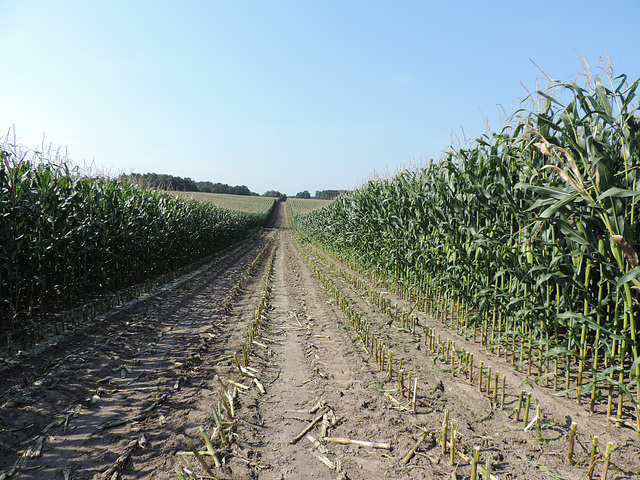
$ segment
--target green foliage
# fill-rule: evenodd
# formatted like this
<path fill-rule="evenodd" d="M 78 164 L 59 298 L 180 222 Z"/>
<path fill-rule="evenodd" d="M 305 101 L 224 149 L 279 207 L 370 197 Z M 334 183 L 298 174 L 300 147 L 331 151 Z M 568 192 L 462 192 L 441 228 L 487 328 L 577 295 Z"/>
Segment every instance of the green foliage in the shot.
<path fill-rule="evenodd" d="M 169 194 L 178 196 L 187 199 L 192 199 L 213 204 L 221 208 L 255 214 L 268 216 L 273 209 L 277 199 L 273 197 L 252 196 L 198 192 L 180 192 L 170 191 Z"/>
<path fill-rule="evenodd" d="M 275 190 L 269 190 L 262 195 L 265 197 L 272 197 L 279 198 L 281 202 L 282 201 L 286 201 L 287 199 L 287 195 Z"/>
<path fill-rule="evenodd" d="M 333 200 L 338 197 L 341 193 L 348 193 L 348 192 L 336 190 L 324 190 L 320 191 L 316 190 L 314 198 L 320 200 Z"/>
<path fill-rule="evenodd" d="M 134 173 L 126 175 L 120 175 L 119 179 L 139 186 L 143 188 L 157 189 L 171 191 L 200 192 L 239 195 L 258 195 L 249 190 L 247 186 L 230 186 L 226 184 L 218 183 L 213 183 L 209 181 L 201 181 L 197 182 L 188 177 L 185 178 L 166 174 L 148 173 L 144 174 Z"/>
<path fill-rule="evenodd" d="M 40 311 L 54 311 L 80 304 L 93 295 L 116 290 L 177 269 L 219 251 L 244 239 L 255 229 L 260 227 L 268 214 L 251 214 L 223 209 L 207 203 L 183 199 L 161 192 L 142 189 L 129 183 L 105 178 L 93 178 L 80 175 L 64 163 L 58 165 L 41 159 L 25 160 L 10 144 L 0 145 L 0 283 L 0 330 L 26 315 L 30 316 Z"/>
<path fill-rule="evenodd" d="M 603 379 L 597 371 L 619 372 L 620 377 L 606 376 L 611 385 L 622 386 L 620 398 L 636 387 L 640 372 L 637 331 L 640 279 L 638 256 L 640 237 L 638 211 L 640 163 L 640 122 L 635 94 L 639 81 L 629 86 L 625 77 L 617 77 L 607 89 L 599 77 L 582 87 L 574 83 L 556 83 L 557 97 L 539 91 L 546 104 L 540 112 L 522 113 L 500 132 L 478 138 L 470 147 L 447 152 L 441 161 L 413 171 L 405 171 L 390 179 L 373 180 L 349 195 L 341 196 L 328 206 L 305 215 L 293 215 L 297 227 L 304 235 L 335 253 L 413 292 L 434 292 L 443 296 L 451 292 L 469 308 L 471 323 L 504 316 L 498 342 L 509 342 L 518 337 L 536 345 L 545 358 L 561 358 L 568 367 L 571 356 L 580 365 L 576 380 L 580 389 L 584 369 L 590 364 L 592 379 Z"/>
<path fill-rule="evenodd" d="M 295 217 L 300 214 L 309 213 L 309 212 L 326 206 L 330 204 L 333 200 L 321 200 L 301 198 L 290 198 L 287 202 L 291 213 L 293 217 Z"/>
<path fill-rule="evenodd" d="M 238 186 L 231 186 L 217 182 L 218 183 L 214 183 L 207 181 L 203 182 L 196 182 L 197 188 L 198 186 L 198 191 L 208 193 L 226 194 L 235 195 L 253 196 L 257 196 L 258 194 L 250 191 L 249 188 L 244 185 Z"/>

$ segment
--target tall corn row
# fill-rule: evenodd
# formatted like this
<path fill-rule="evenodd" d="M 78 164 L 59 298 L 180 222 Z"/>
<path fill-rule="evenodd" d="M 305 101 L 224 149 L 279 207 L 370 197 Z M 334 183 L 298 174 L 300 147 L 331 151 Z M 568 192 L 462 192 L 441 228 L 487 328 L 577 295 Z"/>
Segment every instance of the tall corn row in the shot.
<path fill-rule="evenodd" d="M 582 87 L 574 83 L 556 83 L 557 98 L 540 91 L 546 105 L 538 112 L 521 111 L 503 131 L 477 139 L 471 147 L 447 152 L 441 161 L 413 171 L 405 171 L 390 179 L 376 179 L 327 207 L 304 215 L 293 215 L 297 226 L 305 235 L 378 278 L 383 278 L 416 300 L 430 305 L 433 312 L 480 341 L 488 348 L 511 359 L 516 367 L 537 376 L 538 381 L 575 397 L 577 403 L 588 402 L 594 411 L 603 388 L 608 398 L 608 412 L 622 421 L 627 407 L 640 405 L 637 304 L 640 275 L 637 252 L 640 245 L 637 206 L 639 191 L 636 184 L 640 159 L 640 124 L 635 93 L 638 81 L 629 87 L 625 77 L 617 77 L 607 89 L 597 77 Z"/>
<path fill-rule="evenodd" d="M 243 239 L 263 222 L 267 215 L 255 215 L 221 209 L 209 204 L 179 199 L 169 195 L 139 189 L 135 186 L 105 178 L 92 178 L 80 175 L 64 162 L 55 162 L 36 158 L 28 159 L 9 144 L 0 145 L 0 331 L 15 328 L 41 314 L 72 307 L 92 296 L 110 292 L 174 270 L 219 251 Z"/>

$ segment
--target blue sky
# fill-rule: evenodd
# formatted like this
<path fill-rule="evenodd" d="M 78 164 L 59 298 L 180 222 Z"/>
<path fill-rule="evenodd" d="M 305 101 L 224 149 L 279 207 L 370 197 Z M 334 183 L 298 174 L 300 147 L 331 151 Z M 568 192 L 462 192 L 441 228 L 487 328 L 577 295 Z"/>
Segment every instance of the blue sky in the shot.
<path fill-rule="evenodd" d="M 14 127 L 20 143 L 33 149 L 43 144 L 64 147 L 77 165 L 89 164 L 113 175 L 123 172 L 157 172 L 248 187 L 259 194 L 272 189 L 291 195 L 303 190 L 352 189 L 368 179 L 374 171 L 384 174 L 440 155 L 452 142 L 452 136 L 474 138 L 485 133 L 487 120 L 492 130 L 500 129 L 503 110 L 510 114 L 528 92 L 547 84 L 538 66 L 551 78 L 565 80 L 584 70 L 576 51 L 598 72 L 599 58 L 608 54 L 617 73 L 640 78 L 639 1 L 556 0 L 531 2 L 503 1 L 284 1 L 0 0 L 0 137 Z"/>

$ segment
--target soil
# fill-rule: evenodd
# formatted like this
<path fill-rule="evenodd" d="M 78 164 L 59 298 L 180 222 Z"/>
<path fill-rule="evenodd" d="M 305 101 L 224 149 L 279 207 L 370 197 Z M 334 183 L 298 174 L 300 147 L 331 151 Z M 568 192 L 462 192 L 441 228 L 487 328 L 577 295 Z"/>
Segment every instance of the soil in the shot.
<path fill-rule="evenodd" d="M 607 421 L 602 404 L 593 416 L 571 396 L 561 396 L 553 388 L 536 384 L 534 374 L 514 370 L 511 358 L 491 353 L 424 311 L 412 310 L 420 328 L 415 332 L 381 310 L 368 293 L 374 289 L 406 312 L 415 307 L 383 286 L 302 240 L 291 230 L 285 206 L 281 206 L 273 225 L 186 277 L 14 356 L 5 356 L 0 367 L 0 479 L 178 479 L 178 470 L 187 478 L 212 478 L 192 455 L 176 453 L 190 451 L 189 444 L 206 453 L 201 427 L 212 437 L 221 465 L 215 468 L 211 455 L 202 456 L 218 479 L 463 479 L 471 476 L 471 467 L 458 454 L 451 464 L 449 452 L 443 455 L 440 438 L 446 409 L 455 431 L 456 450 L 469 457 L 474 446 L 479 447 L 482 466 L 489 457 L 492 475 L 499 479 L 588 479 L 593 436 L 599 436 L 592 474 L 599 479 L 604 469 L 604 453 L 607 442 L 615 442 L 607 479 L 640 479 L 640 442 L 634 429 Z M 392 380 L 375 359 L 370 344 L 365 344 L 344 312 L 346 305 L 368 321 L 369 332 L 393 353 Z M 473 353 L 475 372 L 471 382 L 458 363 L 452 367 L 444 350 L 425 346 L 422 326 L 431 329 L 456 349 Z M 514 417 L 520 388 L 532 394 L 531 420 L 538 402 L 541 408 L 540 438 L 535 423 L 527 432 Z M 479 362 L 507 381 L 504 402 L 477 389 Z M 407 399 L 398 389 L 400 361 L 404 372 L 413 376 Z M 572 465 L 566 459 L 570 423 L 578 424 Z M 229 441 L 221 446 L 214 410 L 220 414 Z M 251 344 L 246 340 L 252 324 L 260 327 Z M 252 345 L 245 368 L 241 345 Z M 423 440 L 412 458 L 402 461 L 419 439 Z M 339 443 L 340 439 L 373 442 L 377 445 Z M 223 403 L 233 396 L 233 414 Z"/>

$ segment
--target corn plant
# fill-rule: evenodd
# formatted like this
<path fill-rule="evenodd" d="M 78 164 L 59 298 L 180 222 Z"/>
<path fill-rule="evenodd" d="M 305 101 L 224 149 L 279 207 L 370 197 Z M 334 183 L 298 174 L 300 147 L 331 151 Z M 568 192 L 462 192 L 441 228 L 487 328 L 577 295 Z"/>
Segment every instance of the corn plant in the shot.
<path fill-rule="evenodd" d="M 637 178 L 640 140 L 636 92 L 638 81 L 630 85 L 624 76 L 613 79 L 608 89 L 597 76 L 584 84 L 556 82 L 556 97 L 547 92 L 538 92 L 544 101 L 541 111 L 517 111 L 510 123 L 499 132 L 476 139 L 469 147 L 447 150 L 441 160 L 415 170 L 404 171 L 391 178 L 372 180 L 348 196 L 341 196 L 325 208 L 293 216 L 297 227 L 305 236 L 377 279 L 385 279 L 393 288 L 427 308 L 445 323 L 450 323 L 491 350 L 512 360 L 514 367 L 537 377 L 538 382 L 575 396 L 578 403 L 588 400 L 592 411 L 597 408 L 600 389 L 608 389 L 608 405 L 612 405 L 612 389 L 617 390 L 617 420 L 622 421 L 625 399 L 638 410 L 640 366 L 637 339 L 637 291 L 640 287 L 640 268 L 638 261 Z"/>
<path fill-rule="evenodd" d="M 581 254 L 577 266 L 576 283 L 585 291 L 584 308 L 570 317 L 579 327 L 581 336 L 575 338 L 580 356 L 580 374 L 590 346 L 593 345 L 591 356 L 597 371 L 599 350 L 607 352 L 607 363 L 615 368 L 609 370 L 608 379 L 613 382 L 612 373 L 616 373 L 621 394 L 631 397 L 630 386 L 636 385 L 636 408 L 640 409 L 640 392 L 637 387 L 640 370 L 637 339 L 637 295 L 631 290 L 640 288 L 637 246 L 639 240 L 637 204 L 640 193 L 637 188 L 638 171 L 640 156 L 640 118 L 632 104 L 639 81 L 627 87 L 626 77 L 622 76 L 612 80 L 610 88 L 605 87 L 600 78 L 594 78 L 590 89 L 573 83 L 562 83 L 557 86 L 570 94 L 566 105 L 546 94 L 545 110 L 530 117 L 528 137 L 524 136 L 526 159 L 538 155 L 546 162 L 541 171 L 550 173 L 540 193 L 539 222 L 557 226 Z M 597 374 L 592 380 L 592 389 L 598 378 Z M 536 189 L 535 184 L 522 187 Z M 638 410 L 638 425 L 640 429 L 640 410 Z"/>
<path fill-rule="evenodd" d="M 90 297 L 109 293 L 155 276 L 166 274 L 217 252 L 243 239 L 263 224 L 270 211 L 253 214 L 222 209 L 207 203 L 181 199 L 164 193 L 144 190 L 132 185 L 107 178 L 81 175 L 63 159 L 44 157 L 36 152 L 30 156 L 6 142 L 0 148 L 0 330 L 29 326 L 47 313 L 63 310 L 83 303 Z"/>

